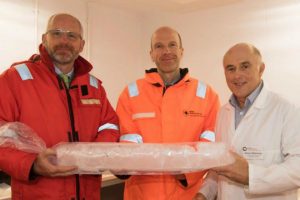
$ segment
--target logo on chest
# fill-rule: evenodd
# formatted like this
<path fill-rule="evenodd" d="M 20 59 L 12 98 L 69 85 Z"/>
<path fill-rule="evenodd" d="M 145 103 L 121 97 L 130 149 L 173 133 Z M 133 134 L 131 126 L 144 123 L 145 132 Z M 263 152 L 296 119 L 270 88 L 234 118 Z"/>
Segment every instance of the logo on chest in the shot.
<path fill-rule="evenodd" d="M 264 158 L 264 152 L 263 148 L 257 147 L 253 147 L 245 146 L 243 147 L 242 148 L 242 154 L 245 159 L 250 160 L 263 160 Z"/>
<path fill-rule="evenodd" d="M 184 110 L 183 113 L 185 116 L 190 117 L 200 117 L 204 115 L 200 112 L 192 110 Z"/>

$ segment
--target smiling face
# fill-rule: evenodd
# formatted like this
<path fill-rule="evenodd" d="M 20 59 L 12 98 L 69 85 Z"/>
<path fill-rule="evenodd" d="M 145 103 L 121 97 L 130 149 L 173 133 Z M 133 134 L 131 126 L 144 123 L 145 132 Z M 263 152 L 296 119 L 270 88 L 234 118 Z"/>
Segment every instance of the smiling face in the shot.
<path fill-rule="evenodd" d="M 155 32 L 152 37 L 151 44 L 151 49 L 150 53 L 152 60 L 156 64 L 158 71 L 162 74 L 166 74 L 175 73 L 179 71 L 179 67 L 180 63 L 183 53 L 183 49 L 181 46 L 181 42 L 179 36 L 179 34 L 174 30 L 170 28 L 166 27 L 162 27 Z"/>
<path fill-rule="evenodd" d="M 261 81 L 261 79 L 265 66 L 261 59 L 261 55 L 257 49 L 249 44 L 242 43 L 234 46 L 228 50 L 223 59 L 223 63 L 227 84 L 229 88 L 234 95 L 237 99 L 241 106 L 244 104 L 246 98 L 257 88 Z"/>
<path fill-rule="evenodd" d="M 84 40 L 81 39 L 82 32 L 80 23 L 77 19 L 72 16 L 65 14 L 60 14 L 52 17 L 48 23 L 47 32 L 42 36 L 43 44 L 55 64 L 59 67 L 63 66 L 67 66 L 69 72 L 69 68 L 72 68 L 75 60 L 78 56 L 80 52 L 82 52 L 84 44 Z M 64 71 L 64 69 L 60 69 Z"/>

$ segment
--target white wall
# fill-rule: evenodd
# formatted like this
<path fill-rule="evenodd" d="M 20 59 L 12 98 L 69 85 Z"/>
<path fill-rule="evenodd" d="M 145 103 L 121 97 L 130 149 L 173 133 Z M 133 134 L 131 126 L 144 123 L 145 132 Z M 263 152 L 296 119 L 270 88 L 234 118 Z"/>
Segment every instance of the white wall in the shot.
<path fill-rule="evenodd" d="M 90 60 L 94 65 L 94 74 L 103 81 L 103 84 L 106 89 L 108 96 L 111 101 L 112 105 L 116 106 L 117 100 L 119 95 L 126 85 L 142 75 L 143 75 L 143 69 L 141 66 L 142 62 L 142 58 L 140 50 L 142 49 L 142 38 L 141 25 L 142 21 L 140 16 L 136 13 L 117 8 L 113 8 L 97 3 L 89 3 L 89 28 Z"/>
<path fill-rule="evenodd" d="M 130 11 L 108 7 L 99 3 L 82 0 L 17 0 L 0 0 L 0 36 L 1 40 L 0 51 L 0 72 L 4 71 L 14 62 L 27 59 L 33 54 L 38 52 L 38 46 L 41 42 L 41 36 L 45 31 L 48 18 L 55 13 L 64 12 L 72 14 L 80 19 L 83 25 L 86 44 L 82 55 L 90 61 L 94 66 L 92 73 L 102 80 L 112 104 L 114 106 L 116 105 L 118 96 L 122 90 L 127 84 L 143 74 L 143 68 L 139 68 L 141 64 L 142 57 L 140 51 L 142 48 L 141 17 L 135 13 Z"/>
<path fill-rule="evenodd" d="M 36 51 L 36 35 L 35 22 L 36 24 L 34 8 L 35 2 L 32 0 L 21 1 L 11 0 L 1 0 L 0 3 L 0 52 L 0 70 L 2 71 L 6 68 L 10 66 L 14 62 L 19 61 L 29 57 L 32 53 Z"/>
<path fill-rule="evenodd" d="M 112 103 L 115 107 L 119 93 L 126 84 L 142 76 L 143 70 L 154 66 L 149 57 L 150 37 L 153 31 L 161 25 L 168 25 L 174 27 L 181 33 L 185 50 L 182 66 L 190 68 L 192 75 L 212 85 L 220 95 L 222 102 L 226 102 L 230 93 L 227 88 L 223 74 L 222 63 L 222 56 L 227 49 L 234 44 L 241 41 L 253 43 L 261 50 L 267 67 L 263 77 L 270 87 L 300 105 L 300 95 L 298 91 L 300 87 L 300 76 L 298 58 L 300 47 L 300 0 L 243 0 L 231 5 L 216 8 L 185 13 L 140 13 L 129 10 L 106 6 L 99 1 L 77 0 L 0 0 L 0 36 L 1 40 L 0 51 L 0 71 L 4 70 L 13 62 L 26 59 L 37 51 L 37 47 L 41 40 L 41 35 L 44 31 L 49 16 L 57 12 L 67 12 L 79 17 L 85 29 L 86 48 L 82 55 L 91 61 L 94 65 L 93 73 L 102 80 Z"/>
<path fill-rule="evenodd" d="M 59 12 L 65 12 L 76 15 L 82 22 L 84 28 L 86 28 L 86 22 L 85 18 L 87 9 L 86 8 L 86 3 L 81 0 L 65 0 L 61 1 L 55 0 L 50 1 L 46 0 L 0 0 L 0 37 L 1 41 L 0 50 L 1 54 L 0 55 L 0 72 L 9 67 L 14 62 L 28 59 L 33 54 L 38 52 L 38 46 L 41 41 L 42 33 L 45 31 L 48 18 L 53 14 Z M 82 54 L 85 55 L 86 51 Z"/>
<path fill-rule="evenodd" d="M 218 92 L 223 103 L 226 102 L 230 94 L 225 82 L 222 66 L 222 59 L 223 55 L 228 48 L 234 44 L 240 42 L 248 42 L 252 43 L 260 49 L 266 64 L 266 70 L 264 74 L 264 80 L 270 88 L 280 93 L 299 105 L 300 105 L 300 68 L 298 60 L 300 49 L 300 0 L 244 0 L 231 5 L 207 10 L 181 14 L 157 14 L 149 15 L 144 24 L 148 24 L 144 27 L 146 34 L 146 38 L 150 37 L 150 33 L 159 26 L 164 25 L 169 25 L 174 27 L 181 33 L 185 50 L 185 54 L 183 62 L 183 66 L 189 67 L 193 76 L 205 81 L 213 86 Z M 145 42 L 145 49 L 149 45 Z"/>

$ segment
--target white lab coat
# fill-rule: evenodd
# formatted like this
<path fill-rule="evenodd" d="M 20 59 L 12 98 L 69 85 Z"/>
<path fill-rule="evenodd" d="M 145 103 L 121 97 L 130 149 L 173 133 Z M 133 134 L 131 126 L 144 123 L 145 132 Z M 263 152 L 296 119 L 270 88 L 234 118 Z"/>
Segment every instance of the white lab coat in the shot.
<path fill-rule="evenodd" d="M 217 140 L 227 143 L 230 148 L 248 160 L 249 164 L 249 187 L 244 186 L 231 181 L 224 177 L 218 176 L 218 200 L 297 200 L 297 189 L 300 185 L 300 114 L 297 108 L 276 94 L 267 90 L 264 86 L 261 92 L 236 129 L 235 128 L 234 108 L 229 103 L 223 106 L 220 110 L 216 126 Z M 201 192 L 208 196 L 204 193 L 210 193 L 211 197 L 216 185 L 212 180 L 208 179 Z"/>

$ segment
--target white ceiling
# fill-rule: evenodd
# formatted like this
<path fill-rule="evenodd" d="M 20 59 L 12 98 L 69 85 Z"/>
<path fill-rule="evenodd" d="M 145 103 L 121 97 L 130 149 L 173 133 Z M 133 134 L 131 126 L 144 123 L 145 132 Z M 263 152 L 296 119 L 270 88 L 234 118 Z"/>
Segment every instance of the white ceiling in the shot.
<path fill-rule="evenodd" d="M 243 0 L 89 0 L 92 2 L 99 2 L 116 7 L 130 9 L 137 11 L 145 12 L 146 11 L 150 12 L 159 11 L 163 11 L 180 13 L 189 12 L 197 10 L 212 8 L 226 5 L 231 4 L 242 1 Z"/>

